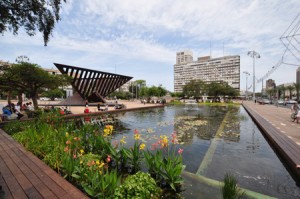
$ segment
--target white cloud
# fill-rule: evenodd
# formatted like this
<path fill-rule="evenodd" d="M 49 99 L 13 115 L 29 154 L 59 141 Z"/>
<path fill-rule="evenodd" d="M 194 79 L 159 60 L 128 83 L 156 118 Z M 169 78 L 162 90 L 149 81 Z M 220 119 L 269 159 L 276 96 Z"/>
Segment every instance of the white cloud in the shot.
<path fill-rule="evenodd" d="M 173 75 L 172 66 L 175 62 L 175 54 L 177 50 L 192 49 L 195 57 L 208 55 L 210 51 L 208 43 L 212 43 L 212 56 L 223 56 L 223 42 L 225 55 L 232 54 L 237 54 L 241 56 L 241 73 L 245 70 L 252 72 L 252 59 L 246 55 L 249 50 L 255 50 L 261 54 L 261 59 L 257 61 L 257 76 L 263 76 L 281 58 L 284 48 L 278 39 L 299 12 L 300 2 L 296 0 L 285 1 L 281 0 L 252 0 L 248 1 L 234 0 L 212 1 L 194 0 L 167 0 L 163 1 L 131 0 L 126 1 L 116 0 L 87 0 L 83 1 L 69 0 L 62 7 L 62 19 L 57 25 L 47 48 L 43 47 L 43 40 L 40 33 L 33 37 L 28 37 L 22 32 L 16 37 L 12 36 L 9 32 L 0 37 L 0 43 L 1 59 L 14 61 L 16 55 L 27 54 L 33 62 L 37 62 L 43 65 L 52 66 L 52 62 L 69 63 L 93 67 L 102 66 L 101 68 L 113 72 L 115 63 L 123 63 L 118 67 L 120 72 L 130 73 L 142 76 L 142 71 L 148 71 L 144 78 L 149 78 L 149 82 L 165 83 L 168 89 L 173 89 Z M 282 67 L 287 76 L 293 76 L 296 67 Z M 162 78 L 158 77 L 151 69 L 165 67 L 160 74 Z M 271 76 L 283 82 L 283 74 L 277 76 L 277 71 Z M 245 80 L 241 74 L 241 88 L 244 88 Z M 135 66 L 138 70 L 131 67 L 124 71 L 125 66 Z"/>

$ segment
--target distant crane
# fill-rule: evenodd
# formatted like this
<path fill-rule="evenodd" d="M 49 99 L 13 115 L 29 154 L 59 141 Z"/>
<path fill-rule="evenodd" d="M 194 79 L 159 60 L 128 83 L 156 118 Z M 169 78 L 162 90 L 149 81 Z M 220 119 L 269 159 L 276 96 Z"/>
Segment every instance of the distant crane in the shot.
<path fill-rule="evenodd" d="M 281 41 L 286 48 L 284 51 L 282 56 L 275 66 L 274 66 L 262 77 L 257 80 L 257 83 L 263 82 L 265 79 L 269 77 L 272 73 L 278 69 L 281 64 L 291 65 L 295 66 L 299 66 L 299 64 L 288 63 L 284 61 L 285 56 L 287 52 L 291 53 L 295 59 L 299 61 L 300 63 L 300 38 L 298 38 L 300 35 L 300 12 L 295 18 L 290 25 L 285 31 L 280 38 Z"/>

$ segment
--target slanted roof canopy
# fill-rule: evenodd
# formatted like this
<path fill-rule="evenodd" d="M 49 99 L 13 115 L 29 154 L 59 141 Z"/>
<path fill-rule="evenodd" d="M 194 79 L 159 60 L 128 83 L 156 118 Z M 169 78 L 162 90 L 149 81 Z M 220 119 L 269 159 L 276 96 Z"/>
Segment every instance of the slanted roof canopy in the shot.
<path fill-rule="evenodd" d="M 105 101 L 102 99 L 120 87 L 132 78 L 132 77 L 116 74 L 99 71 L 83 68 L 72 66 L 62 64 L 54 63 L 54 64 L 62 74 L 65 74 L 73 78 L 72 83 L 71 83 L 73 87 L 79 94 L 82 98 L 91 101 L 99 102 L 100 101 Z"/>

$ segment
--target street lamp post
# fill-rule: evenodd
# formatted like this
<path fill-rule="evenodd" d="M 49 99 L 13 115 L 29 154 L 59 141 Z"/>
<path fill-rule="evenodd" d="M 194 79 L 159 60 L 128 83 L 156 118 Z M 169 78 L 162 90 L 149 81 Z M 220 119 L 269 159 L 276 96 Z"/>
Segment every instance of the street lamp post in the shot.
<path fill-rule="evenodd" d="M 245 74 L 246 74 L 246 100 L 248 100 L 248 88 L 247 84 L 248 80 L 248 76 L 250 76 L 250 73 L 246 71 L 242 72 Z"/>
<path fill-rule="evenodd" d="M 257 52 L 253 50 L 254 51 L 250 51 L 246 54 L 249 54 L 247 55 L 253 58 L 253 102 L 255 99 L 255 58 L 258 58 L 256 59 L 260 58 L 260 54 Z"/>

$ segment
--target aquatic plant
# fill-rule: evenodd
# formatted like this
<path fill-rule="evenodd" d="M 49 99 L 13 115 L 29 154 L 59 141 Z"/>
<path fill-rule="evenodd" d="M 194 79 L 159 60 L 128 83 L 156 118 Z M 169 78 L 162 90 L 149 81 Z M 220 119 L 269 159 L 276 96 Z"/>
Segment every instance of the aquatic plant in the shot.
<path fill-rule="evenodd" d="M 224 179 L 224 184 L 222 188 L 222 193 L 223 199 L 238 199 L 243 197 L 244 196 L 244 192 L 242 192 L 240 188 L 237 185 L 237 181 L 233 175 L 226 173 Z"/>

